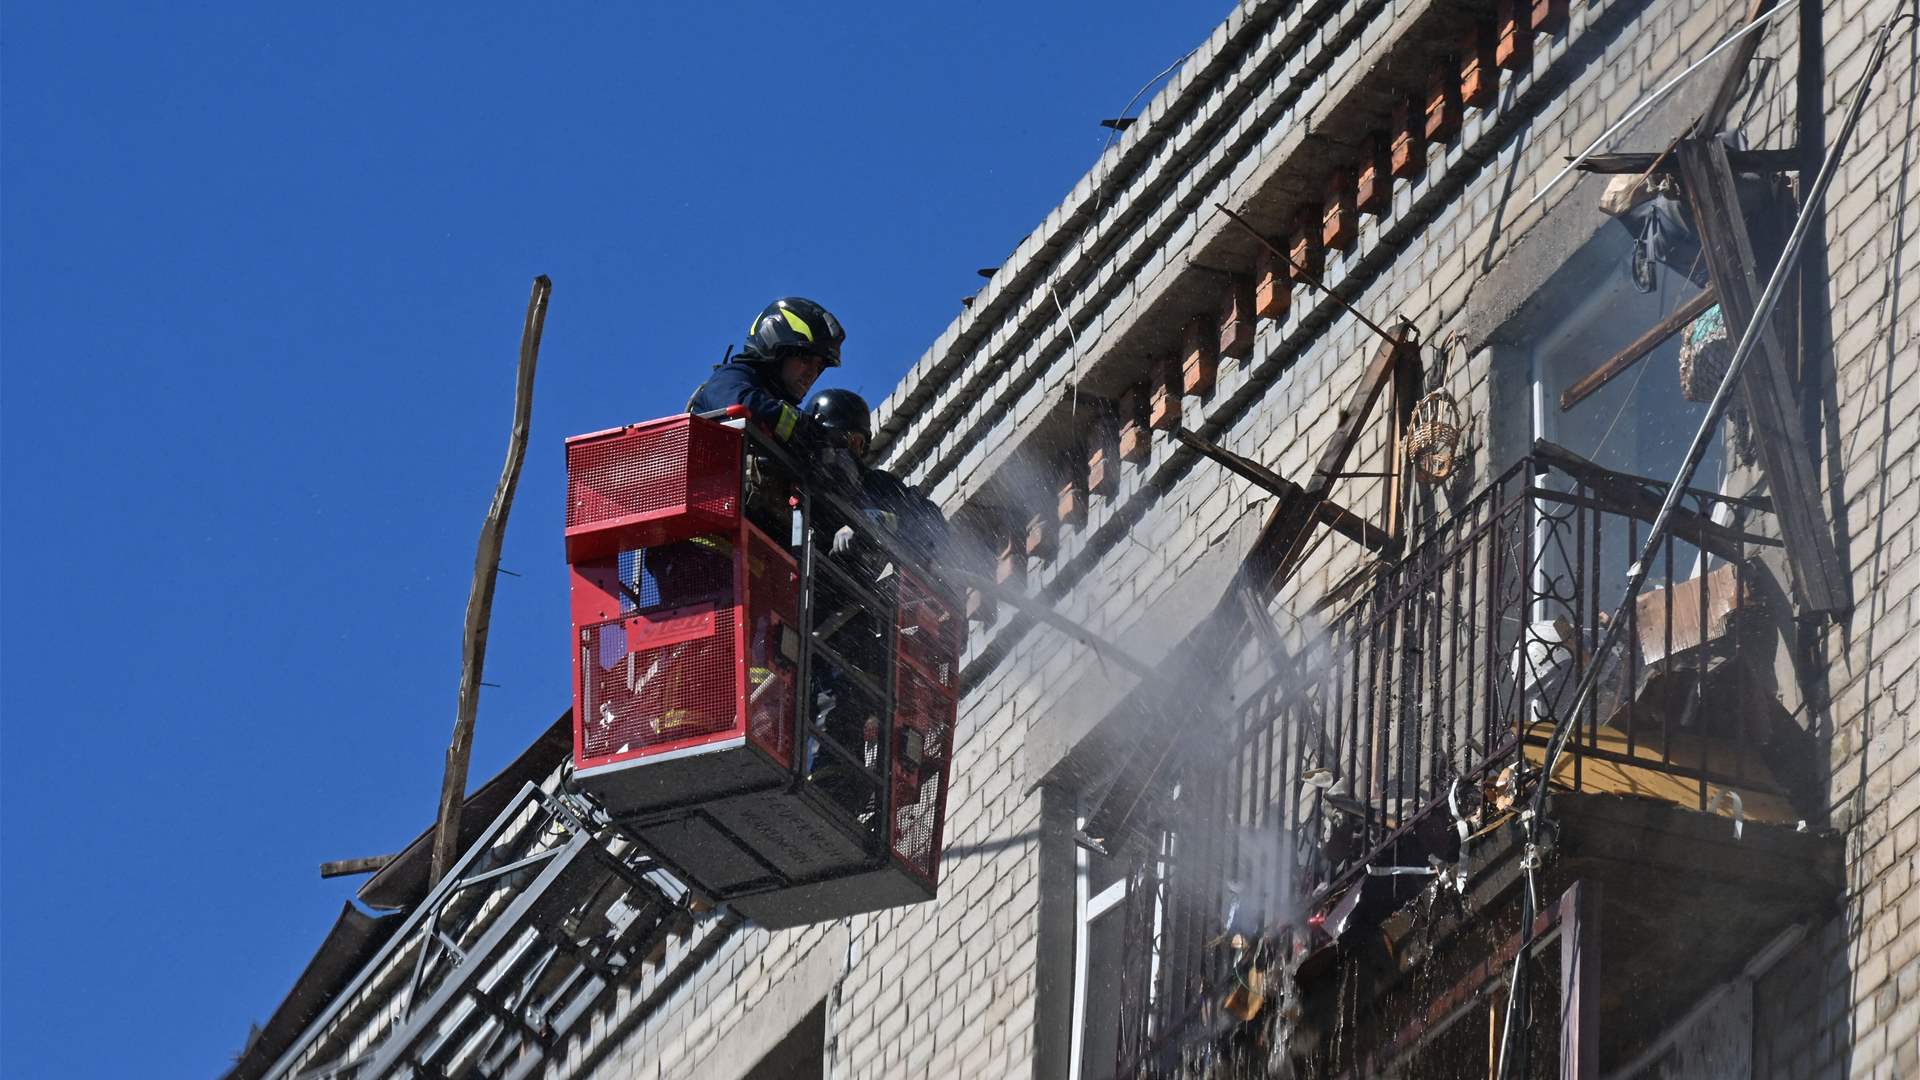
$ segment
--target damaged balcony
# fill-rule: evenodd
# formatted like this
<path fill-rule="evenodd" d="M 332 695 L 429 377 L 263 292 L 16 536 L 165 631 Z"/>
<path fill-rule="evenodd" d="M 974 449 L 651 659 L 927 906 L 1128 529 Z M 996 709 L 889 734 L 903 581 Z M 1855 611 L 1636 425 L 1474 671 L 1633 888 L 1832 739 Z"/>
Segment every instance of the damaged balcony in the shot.
<path fill-rule="evenodd" d="M 1778 670 L 1791 680 L 1792 601 L 1764 558 L 1772 508 L 1764 500 L 1691 490 L 1612 651 L 1596 656 L 1608 611 L 1666 490 L 1665 484 L 1608 470 L 1543 441 L 1391 563 L 1383 559 L 1333 591 L 1346 605 L 1316 638 L 1291 648 L 1214 744 L 1191 752 L 1155 816 L 1166 839 L 1134 858 L 1142 927 L 1126 971 L 1118 1074 L 1165 1075 L 1215 1056 L 1290 1057 L 1302 1076 L 1489 1075 L 1489 1041 L 1505 1007 L 1524 888 L 1531 884 L 1541 913 L 1528 939 L 1533 1076 L 1562 1053 L 1562 996 L 1579 1004 L 1572 1048 L 1609 1072 L 1631 1063 L 1703 993 L 1840 893 L 1841 849 L 1822 829 L 1821 746 L 1781 704 Z M 1528 856 L 1522 825 L 1551 733 L 1591 665 L 1598 679 L 1549 778 L 1540 850 Z M 1555 941 L 1588 943 L 1563 981 Z"/>

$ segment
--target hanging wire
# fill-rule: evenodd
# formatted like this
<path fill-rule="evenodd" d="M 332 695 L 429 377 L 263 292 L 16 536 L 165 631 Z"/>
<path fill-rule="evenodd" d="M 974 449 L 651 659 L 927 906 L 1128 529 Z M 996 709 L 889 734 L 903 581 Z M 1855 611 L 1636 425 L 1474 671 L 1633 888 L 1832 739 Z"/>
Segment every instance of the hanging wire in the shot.
<path fill-rule="evenodd" d="M 1631 405 L 1638 390 L 1648 371 L 1657 365 L 1649 361 L 1644 361 L 1632 385 L 1622 399 L 1621 404 L 1597 443 L 1591 456 L 1595 461 L 1600 459 L 1600 451 L 1604 449 L 1620 420 Z M 1666 310 L 1666 279 L 1663 274 L 1661 285 L 1662 294 L 1660 307 Z"/>
<path fill-rule="evenodd" d="M 1098 173 L 1094 186 L 1094 205 L 1092 219 L 1087 229 L 1081 235 L 1076 246 L 1083 256 L 1091 243 L 1097 242 L 1100 226 L 1099 215 L 1104 206 L 1105 186 L 1109 175 L 1107 156 L 1122 131 L 1118 126 L 1111 130 L 1094 165 Z M 1053 284 L 1049 282 L 1048 289 L 1073 341 L 1075 357 L 1072 367 L 1073 384 L 1070 411 L 1076 417 L 1079 390 L 1078 351 L 1078 337 Z M 1197 46 L 1187 51 L 1141 86 L 1116 116 L 1124 119 L 1142 96 L 1163 79 L 1174 72 L 1199 50 Z"/>
<path fill-rule="evenodd" d="M 1174 72 L 1198 51 L 1198 45 L 1187 51 L 1141 86 L 1115 118 L 1126 118 L 1134 106 L 1149 89 Z M 1107 153 L 1121 133 L 1121 129 L 1116 127 L 1111 129 L 1097 162 L 1102 166 L 1101 175 L 1095 186 L 1095 215 L 1104 207 L 1104 189 L 1107 173 L 1104 167 Z"/>
<path fill-rule="evenodd" d="M 1806 238 L 1870 96 L 1871 83 L 1885 62 L 1895 27 L 1902 21 L 1917 19 L 1913 11 L 1901 11 L 1882 25 L 1868 64 L 1853 91 L 1845 122 L 1805 200 L 1784 248 L 1759 299 L 1684 460 L 1655 517 L 1639 555 L 1631 565 L 1623 598 L 1603 633 L 1593 655 L 1606 656 L 1627 623 L 1627 606 L 1633 604 L 1647 577 L 1649 564 L 1670 526 L 1674 510 L 1691 481 L 1729 405 L 1742 370 L 1764 332 Z M 1523 939 L 1530 930 L 1539 907 L 1533 885 L 1534 867 L 1538 865 L 1538 838 L 1546 797 L 1557 759 L 1594 690 L 1604 663 L 1588 666 L 1565 713 L 1557 719 L 1542 756 L 1539 776 L 1525 816 L 1526 839 L 1522 862 L 1528 881 L 1520 933 Z M 1510 1029 L 1502 1041 L 1498 1076 L 1505 1080 L 1511 1060 Z M 1518 983 L 1528 953 L 1524 942 L 1514 961 L 1512 978 Z"/>
<path fill-rule="evenodd" d="M 1705 55 L 1646 97 L 1638 102 L 1618 121 L 1599 136 L 1571 162 L 1550 180 L 1522 207 L 1522 211 L 1533 206 L 1576 169 L 1631 120 L 1666 96 L 1669 92 L 1729 46 L 1764 27 L 1783 14 L 1797 9 L 1797 5 L 1781 0 L 1775 6 L 1726 38 Z"/>
<path fill-rule="evenodd" d="M 1073 353 L 1070 365 L 1070 376 L 1072 384 L 1070 415 L 1077 417 L 1077 405 L 1080 380 L 1079 367 L 1080 357 L 1078 337 L 1072 321 L 1061 302 L 1055 287 L 1050 282 L 1048 289 L 1058 312 L 1069 333 Z"/>

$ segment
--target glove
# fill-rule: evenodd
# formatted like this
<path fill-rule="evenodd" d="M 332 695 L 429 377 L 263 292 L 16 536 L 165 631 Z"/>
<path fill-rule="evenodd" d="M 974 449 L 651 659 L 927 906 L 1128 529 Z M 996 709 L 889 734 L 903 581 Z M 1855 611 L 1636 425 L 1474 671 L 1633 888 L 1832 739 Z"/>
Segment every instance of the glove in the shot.
<path fill-rule="evenodd" d="M 850 526 L 842 525 L 834 534 L 832 539 L 831 550 L 834 555 L 844 556 L 854 547 L 854 532 Z"/>

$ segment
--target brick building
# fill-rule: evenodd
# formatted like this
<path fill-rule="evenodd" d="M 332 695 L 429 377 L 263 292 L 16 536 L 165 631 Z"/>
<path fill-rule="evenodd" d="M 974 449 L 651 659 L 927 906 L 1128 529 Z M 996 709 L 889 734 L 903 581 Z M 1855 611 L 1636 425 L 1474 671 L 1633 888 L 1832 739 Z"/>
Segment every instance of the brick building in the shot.
<path fill-rule="evenodd" d="M 621 844 L 596 839 L 564 801 L 567 718 L 468 800 L 466 886 L 428 893 L 425 837 L 370 879 L 341 920 L 231 1077 L 398 1076 L 1490 1076 L 1493 1058 L 1526 1059 L 1534 1076 L 1920 1076 L 1920 750 L 1916 449 L 1920 425 L 1916 63 L 1912 34 L 1899 30 L 1775 323 L 1612 645 L 1600 648 L 1649 517 L 1684 454 L 1729 347 L 1685 315 L 1752 303 L 1895 2 L 1784 4 L 1768 24 L 1629 121 L 1605 148 L 1666 157 L 1615 164 L 1706 216 L 1714 151 L 1680 137 L 1716 109 L 1744 146 L 1790 153 L 1728 153 L 1734 216 L 1687 236 L 1636 234 L 1600 209 L 1613 176 L 1560 172 L 1565 162 L 1745 21 L 1747 4 L 1248 0 L 1238 5 L 914 366 L 877 412 L 885 461 L 944 506 L 1000 586 L 974 596 L 938 900 L 777 933 L 705 905 Z M 1554 725 L 1571 730 L 1536 819 L 1525 814 Z M 1662 322 L 1673 327 L 1601 388 L 1589 377 Z M 1730 299 L 1731 231 L 1746 237 L 1749 297 Z M 1574 712 L 1572 687 L 1592 669 L 1596 691 Z"/>

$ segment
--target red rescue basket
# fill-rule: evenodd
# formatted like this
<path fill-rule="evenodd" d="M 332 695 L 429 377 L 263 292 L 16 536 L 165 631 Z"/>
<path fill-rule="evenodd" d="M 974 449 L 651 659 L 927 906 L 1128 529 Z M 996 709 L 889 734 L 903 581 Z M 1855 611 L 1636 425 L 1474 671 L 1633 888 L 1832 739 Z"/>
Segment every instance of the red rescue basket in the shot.
<path fill-rule="evenodd" d="M 790 459 L 745 422 L 682 415 L 568 439 L 566 537 L 574 650 L 574 788 L 596 801 L 615 824 L 696 889 L 768 927 L 784 927 L 930 899 L 937 886 L 964 623 L 950 595 L 907 548 L 854 507 L 801 481 Z M 844 525 L 857 539 L 837 556 L 823 540 Z"/>

